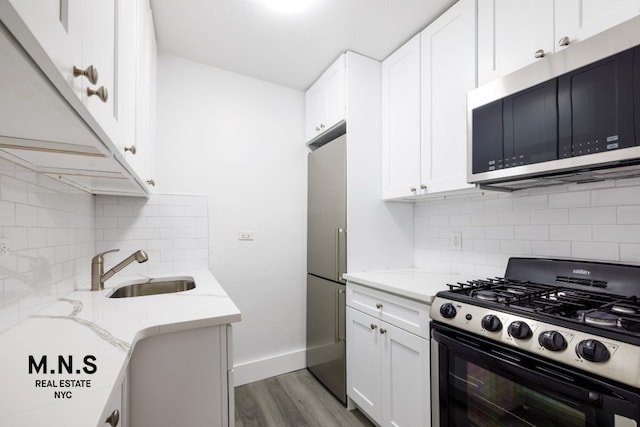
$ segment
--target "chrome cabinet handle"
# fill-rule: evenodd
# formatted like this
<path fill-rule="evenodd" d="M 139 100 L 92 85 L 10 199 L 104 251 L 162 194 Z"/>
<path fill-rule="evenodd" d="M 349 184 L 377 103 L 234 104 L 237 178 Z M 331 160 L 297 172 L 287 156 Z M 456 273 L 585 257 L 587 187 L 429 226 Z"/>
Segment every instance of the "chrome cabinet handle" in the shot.
<path fill-rule="evenodd" d="M 383 304 L 381 303 L 377 303 L 376 306 L 377 309 L 381 309 L 383 306 Z"/>
<path fill-rule="evenodd" d="M 536 51 L 534 55 L 536 59 L 537 58 L 541 58 L 545 56 L 545 53 L 543 49 L 540 49 Z"/>
<path fill-rule="evenodd" d="M 147 182 L 146 183 L 151 186 L 155 186 L 155 181 L 153 179 L 149 179 L 145 181 Z"/>
<path fill-rule="evenodd" d="M 560 46 L 568 46 L 570 43 L 570 41 L 569 37 L 565 36 L 561 38 L 558 43 L 559 43 Z"/>
<path fill-rule="evenodd" d="M 135 145 L 131 145 L 133 146 L 123 148 L 126 154 L 127 151 L 131 152 L 132 155 L 135 155 L 137 151 L 136 147 Z"/>
<path fill-rule="evenodd" d="M 325 126 L 322 122 L 320 125 L 315 127 L 316 132 L 320 132 L 320 131 L 324 130 Z"/>
<path fill-rule="evenodd" d="M 427 190 L 428 187 L 426 186 L 428 185 L 422 184 L 420 186 L 421 190 Z"/>
<path fill-rule="evenodd" d="M 409 188 L 410 192 L 414 193 L 418 191 L 417 190 L 416 187 L 413 186 Z"/>
<path fill-rule="evenodd" d="M 336 261 L 336 280 L 340 282 L 344 282 L 343 275 L 346 272 L 346 230 L 340 227 L 335 229 Z"/>
<path fill-rule="evenodd" d="M 370 326 L 372 330 L 375 330 L 378 326 L 374 324 L 371 324 Z"/>
<path fill-rule="evenodd" d="M 87 95 L 90 97 L 95 95 L 104 103 L 106 103 L 108 99 L 108 93 L 107 89 L 103 86 L 101 86 L 96 90 L 94 90 L 90 88 L 87 88 Z"/>
<path fill-rule="evenodd" d="M 83 70 L 73 65 L 73 77 L 85 76 L 88 80 L 93 85 L 97 84 L 98 78 L 98 73 L 97 69 L 93 65 L 89 65 L 86 69 Z"/>
<path fill-rule="evenodd" d="M 388 331 L 386 329 L 382 328 L 380 330 L 380 334 L 384 334 Z"/>
<path fill-rule="evenodd" d="M 119 422 L 120 418 L 120 414 L 118 410 L 119 409 L 115 409 L 105 421 L 105 423 L 106 423 L 113 427 L 117 426 Z"/>

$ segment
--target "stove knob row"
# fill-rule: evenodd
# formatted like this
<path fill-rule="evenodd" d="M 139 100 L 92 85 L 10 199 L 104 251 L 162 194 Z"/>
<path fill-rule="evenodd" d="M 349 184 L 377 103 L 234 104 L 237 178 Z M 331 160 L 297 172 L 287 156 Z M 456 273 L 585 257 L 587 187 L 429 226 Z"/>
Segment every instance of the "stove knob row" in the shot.
<path fill-rule="evenodd" d="M 567 346 L 567 342 L 563 336 L 560 332 L 551 330 L 552 331 L 546 331 L 540 334 L 538 340 L 539 344 L 546 349 L 550 351 L 560 351 L 565 350 Z"/>
<path fill-rule="evenodd" d="M 523 321 L 514 321 L 509 325 L 508 330 L 508 334 L 512 337 L 518 339 L 527 339 L 531 337 L 532 333 L 531 329 L 528 324 Z"/>
<path fill-rule="evenodd" d="M 440 306 L 440 314 L 445 318 L 450 319 L 456 316 L 457 312 L 456 308 L 455 307 L 452 303 L 446 303 Z"/>
<path fill-rule="evenodd" d="M 589 361 L 594 362 L 604 362 L 608 360 L 610 356 L 610 354 L 606 346 L 599 341 L 591 339 L 580 341 L 576 347 L 576 353 L 581 357 Z"/>
<path fill-rule="evenodd" d="M 502 329 L 502 323 L 498 317 L 494 315 L 490 314 L 489 314 L 487 315 L 486 315 L 482 318 L 481 323 L 482 327 L 486 330 L 492 332 L 498 331 Z"/>

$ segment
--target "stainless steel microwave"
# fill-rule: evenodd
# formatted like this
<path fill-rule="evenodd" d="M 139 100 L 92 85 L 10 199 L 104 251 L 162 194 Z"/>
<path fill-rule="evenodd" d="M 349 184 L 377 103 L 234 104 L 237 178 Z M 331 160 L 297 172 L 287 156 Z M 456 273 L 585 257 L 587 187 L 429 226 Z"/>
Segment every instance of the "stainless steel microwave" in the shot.
<path fill-rule="evenodd" d="M 489 188 L 512 190 L 570 182 L 583 182 L 624 177 L 640 176 L 640 20 L 635 18 L 619 26 L 546 58 L 524 69 L 470 92 L 468 99 L 469 142 L 468 157 L 468 181 Z"/>

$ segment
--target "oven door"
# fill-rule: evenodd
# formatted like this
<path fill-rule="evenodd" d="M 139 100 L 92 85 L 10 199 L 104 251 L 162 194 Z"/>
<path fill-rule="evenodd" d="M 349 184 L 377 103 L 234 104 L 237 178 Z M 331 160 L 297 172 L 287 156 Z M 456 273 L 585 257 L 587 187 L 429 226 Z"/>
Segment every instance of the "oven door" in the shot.
<path fill-rule="evenodd" d="M 638 425 L 638 406 L 640 402 L 638 391 L 619 385 L 609 384 L 601 379 L 590 377 L 490 341 L 432 322 L 431 326 L 432 426 L 478 427 L 491 426 L 540 426 L 547 427 L 558 426 L 629 427 Z"/>

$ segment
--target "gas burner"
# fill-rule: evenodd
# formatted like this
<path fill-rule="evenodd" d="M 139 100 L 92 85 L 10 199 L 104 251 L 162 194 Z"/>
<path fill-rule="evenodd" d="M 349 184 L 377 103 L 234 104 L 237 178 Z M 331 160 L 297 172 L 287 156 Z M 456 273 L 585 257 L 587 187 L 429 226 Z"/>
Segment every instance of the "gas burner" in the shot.
<path fill-rule="evenodd" d="M 514 295 L 520 296 L 528 294 L 526 288 L 517 286 L 508 286 L 506 290 L 506 292 L 508 292 Z"/>
<path fill-rule="evenodd" d="M 481 290 L 479 291 L 473 292 L 471 296 L 475 297 L 481 300 L 488 301 L 498 301 L 498 296 L 495 291 L 485 290 Z"/>
<path fill-rule="evenodd" d="M 591 325 L 602 326 L 617 326 L 619 321 L 619 317 L 617 315 L 610 313 L 598 311 L 592 311 L 584 314 L 584 322 Z"/>
<path fill-rule="evenodd" d="M 629 315 L 640 314 L 639 312 L 640 308 L 638 305 L 634 305 L 621 303 L 615 303 L 611 308 L 611 312 L 612 312 L 625 315 Z"/>

